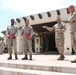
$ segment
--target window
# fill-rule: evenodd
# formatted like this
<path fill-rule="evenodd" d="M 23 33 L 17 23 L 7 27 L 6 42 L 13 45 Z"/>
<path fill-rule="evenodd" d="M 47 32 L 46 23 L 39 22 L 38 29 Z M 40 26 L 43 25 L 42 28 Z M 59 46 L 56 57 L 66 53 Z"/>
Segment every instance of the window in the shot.
<path fill-rule="evenodd" d="M 28 19 L 25 17 L 23 17 L 23 20 L 26 21 Z"/>
<path fill-rule="evenodd" d="M 38 14 L 39 18 L 42 19 L 42 15 L 40 14 Z"/>
<path fill-rule="evenodd" d="M 68 15 L 69 13 L 68 8 L 66 8 L 67 12 Z"/>
<path fill-rule="evenodd" d="M 16 20 L 19 24 L 20 23 L 20 19 L 17 18 Z"/>
<path fill-rule="evenodd" d="M 49 12 L 47 12 L 48 17 L 51 17 L 51 13 Z"/>
<path fill-rule="evenodd" d="M 58 9 L 57 11 L 57 15 L 60 15 L 60 11 Z"/>
<path fill-rule="evenodd" d="M 34 20 L 34 16 L 31 15 L 30 17 L 33 21 Z"/>

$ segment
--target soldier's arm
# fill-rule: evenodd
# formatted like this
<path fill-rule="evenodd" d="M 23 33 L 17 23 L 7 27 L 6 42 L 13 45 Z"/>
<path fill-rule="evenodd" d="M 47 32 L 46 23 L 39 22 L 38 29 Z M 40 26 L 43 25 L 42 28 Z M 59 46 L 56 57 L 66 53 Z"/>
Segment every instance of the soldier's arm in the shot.
<path fill-rule="evenodd" d="M 6 36 L 9 37 L 9 30 L 7 26 Z"/>
<path fill-rule="evenodd" d="M 59 29 L 60 32 L 64 32 L 66 29 L 66 28 L 64 24 L 63 29 Z"/>
<path fill-rule="evenodd" d="M 68 20 L 70 22 L 76 21 L 76 13 L 72 15 Z"/>
<path fill-rule="evenodd" d="M 72 25 L 70 23 L 70 34 L 74 33 L 73 32 Z"/>
<path fill-rule="evenodd" d="M 65 24 L 63 24 L 63 28 L 58 30 L 60 31 L 58 32 L 63 32 L 67 29 L 66 28 Z"/>
<path fill-rule="evenodd" d="M 47 29 L 49 31 L 54 31 L 55 30 L 55 26 L 51 27 L 43 26 L 43 28 Z"/>
<path fill-rule="evenodd" d="M 30 27 L 31 29 L 31 33 L 30 37 L 34 36 L 33 35 L 33 29 L 34 28 Z"/>

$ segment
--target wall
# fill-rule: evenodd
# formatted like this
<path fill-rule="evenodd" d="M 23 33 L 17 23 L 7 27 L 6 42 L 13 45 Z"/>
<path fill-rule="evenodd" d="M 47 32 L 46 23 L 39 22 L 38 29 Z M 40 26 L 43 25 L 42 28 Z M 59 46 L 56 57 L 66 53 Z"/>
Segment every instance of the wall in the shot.
<path fill-rule="evenodd" d="M 64 33 L 65 37 L 64 50 L 64 54 L 71 54 L 72 52 L 72 48 L 71 41 L 70 28 L 70 24 L 66 23 L 66 31 Z"/>
<path fill-rule="evenodd" d="M 17 42 L 17 50 L 18 54 L 23 54 L 24 50 L 23 44 L 23 40 L 21 40 L 21 30 L 18 29 L 18 33 Z M 17 27 L 19 28 L 22 24 L 21 23 L 17 23 Z"/>

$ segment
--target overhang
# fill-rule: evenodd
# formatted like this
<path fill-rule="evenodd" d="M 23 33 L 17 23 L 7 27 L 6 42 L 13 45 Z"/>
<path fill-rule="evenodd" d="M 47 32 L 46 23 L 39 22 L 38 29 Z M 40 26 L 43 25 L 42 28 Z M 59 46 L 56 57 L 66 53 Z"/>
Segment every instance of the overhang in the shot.
<path fill-rule="evenodd" d="M 57 22 L 48 22 L 50 23 L 45 23 L 33 25 L 30 26 L 32 26 L 34 31 L 41 33 L 43 32 L 47 32 L 47 30 L 43 28 L 42 27 L 42 26 L 46 26 L 50 27 L 54 26 Z"/>

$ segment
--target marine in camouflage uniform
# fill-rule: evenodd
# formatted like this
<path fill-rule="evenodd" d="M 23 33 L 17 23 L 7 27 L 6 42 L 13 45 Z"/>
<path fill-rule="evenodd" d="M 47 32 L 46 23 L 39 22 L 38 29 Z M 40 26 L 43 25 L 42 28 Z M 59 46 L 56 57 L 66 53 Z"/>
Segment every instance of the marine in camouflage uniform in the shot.
<path fill-rule="evenodd" d="M 70 29 L 71 27 L 70 31 L 72 42 L 72 46 L 75 53 L 76 53 L 76 13 L 75 8 L 72 4 L 71 7 L 70 5 L 68 9 L 71 14 L 70 18 L 68 20 L 70 24 Z M 70 62 L 75 63 L 76 63 L 76 59 Z"/>
<path fill-rule="evenodd" d="M 15 23 L 14 19 L 11 19 L 11 25 L 7 27 L 7 34 L 6 32 L 8 39 L 7 40 L 8 50 L 9 56 L 8 60 L 12 59 L 12 54 L 14 48 L 15 59 L 18 59 L 17 54 L 17 45 L 16 38 L 18 33 L 17 32 L 17 26 L 13 23 Z M 12 47 L 13 47 L 13 48 L 12 49 Z"/>
<path fill-rule="evenodd" d="M 58 15 L 57 20 L 58 23 L 56 24 L 52 27 L 51 28 L 46 26 L 43 26 L 43 28 L 45 28 L 49 31 L 55 31 L 55 40 L 57 49 L 60 55 L 61 56 L 57 59 L 59 60 L 63 60 L 64 58 L 64 32 L 66 29 L 65 25 L 62 21 L 61 23 L 61 19 Z"/>
<path fill-rule="evenodd" d="M 28 18 L 25 22 L 25 26 L 21 29 L 21 36 L 23 40 L 24 50 L 25 55 L 23 59 L 22 57 L 22 60 L 27 60 L 28 59 L 27 54 L 29 51 L 29 60 L 32 60 L 32 39 L 33 33 L 33 29 L 30 25 L 29 27 L 29 21 Z"/>

